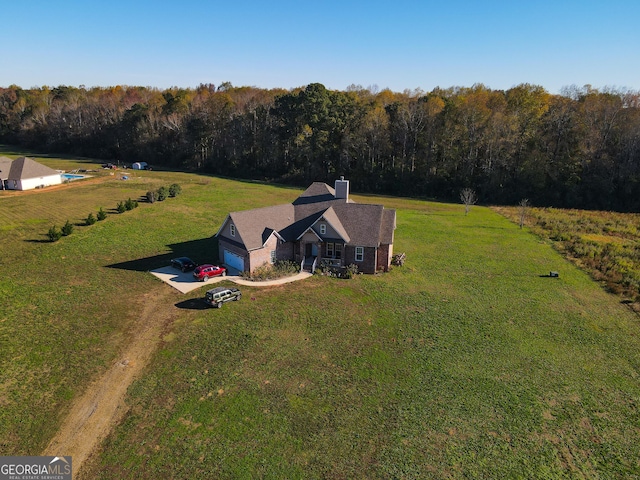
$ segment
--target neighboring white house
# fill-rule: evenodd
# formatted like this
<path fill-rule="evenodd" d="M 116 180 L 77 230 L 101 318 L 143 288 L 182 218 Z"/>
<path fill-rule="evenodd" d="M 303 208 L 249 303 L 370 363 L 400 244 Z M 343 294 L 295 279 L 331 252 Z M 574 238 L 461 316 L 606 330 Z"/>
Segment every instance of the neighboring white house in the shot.
<path fill-rule="evenodd" d="M 6 189 L 5 185 L 5 181 L 8 180 L 11 166 L 13 160 L 6 157 L 0 157 L 0 190 Z"/>
<path fill-rule="evenodd" d="M 4 189 L 15 190 L 26 190 L 61 184 L 62 180 L 60 173 L 29 158 L 25 157 L 21 157 L 13 161 L 3 156 L 0 160 L 0 178 Z"/>
<path fill-rule="evenodd" d="M 143 170 L 147 169 L 148 165 L 147 162 L 137 162 L 132 164 L 132 169 L 139 170 Z"/>

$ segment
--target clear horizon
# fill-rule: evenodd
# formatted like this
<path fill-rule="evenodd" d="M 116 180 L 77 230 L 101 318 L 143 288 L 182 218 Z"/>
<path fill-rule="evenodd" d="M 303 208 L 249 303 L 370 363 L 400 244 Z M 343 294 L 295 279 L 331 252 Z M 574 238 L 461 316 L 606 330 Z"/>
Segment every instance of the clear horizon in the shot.
<path fill-rule="evenodd" d="M 480 85 L 499 91 L 524 83 L 539 85 L 551 93 L 559 93 L 563 87 L 588 85 L 636 90 L 640 89 L 640 66 L 636 60 L 640 34 L 635 22 L 640 15 L 640 3 L 627 0 L 596 1 L 532 2 L 455 0 L 445 3 L 430 1 L 421 2 L 401 0 L 390 5 L 376 0 L 365 2 L 340 2 L 329 0 L 318 6 L 286 1 L 267 4 L 248 0 L 224 4 L 203 0 L 193 0 L 177 5 L 166 0 L 126 2 L 122 0 L 92 2 L 62 1 L 53 8 L 49 2 L 13 2 L 3 7 L 5 22 L 0 37 L 5 48 L 0 60 L 0 87 L 14 84 L 26 89 L 44 86 L 107 87 L 116 85 L 194 88 L 203 83 L 290 89 L 318 82 L 333 90 L 344 90 L 351 85 L 397 91 Z"/>

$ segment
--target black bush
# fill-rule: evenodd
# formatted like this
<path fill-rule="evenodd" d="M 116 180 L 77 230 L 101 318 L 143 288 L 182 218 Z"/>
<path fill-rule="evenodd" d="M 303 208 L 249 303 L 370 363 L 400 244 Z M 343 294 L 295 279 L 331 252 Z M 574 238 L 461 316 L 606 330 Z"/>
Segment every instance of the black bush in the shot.
<path fill-rule="evenodd" d="M 64 236 L 66 236 L 70 235 L 73 231 L 73 225 L 67 220 L 61 230 L 61 234 Z"/>
<path fill-rule="evenodd" d="M 133 209 L 138 207 L 138 202 L 129 198 L 128 198 L 124 204 L 125 208 L 125 210 L 129 211 Z"/>
<path fill-rule="evenodd" d="M 47 234 L 48 237 L 51 242 L 55 242 L 59 240 L 62 236 L 62 232 L 54 225 L 49 230 Z"/>
<path fill-rule="evenodd" d="M 176 183 L 175 183 L 169 186 L 169 196 L 171 197 L 175 197 L 180 194 L 182 190 L 180 185 Z"/>
<path fill-rule="evenodd" d="M 169 194 L 169 189 L 165 186 L 161 186 L 157 191 L 157 200 L 159 201 L 163 201 L 167 198 Z"/>

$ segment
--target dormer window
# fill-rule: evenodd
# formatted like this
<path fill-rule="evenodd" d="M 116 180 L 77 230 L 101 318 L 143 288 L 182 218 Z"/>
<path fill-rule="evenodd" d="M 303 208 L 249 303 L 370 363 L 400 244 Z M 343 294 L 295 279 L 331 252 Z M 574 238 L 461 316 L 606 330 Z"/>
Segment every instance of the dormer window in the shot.
<path fill-rule="evenodd" d="M 321 235 L 325 235 L 326 233 L 326 224 L 320 224 L 320 233 Z"/>
<path fill-rule="evenodd" d="M 235 225 L 234 224 L 230 224 L 230 235 L 234 237 L 235 237 L 236 231 Z"/>

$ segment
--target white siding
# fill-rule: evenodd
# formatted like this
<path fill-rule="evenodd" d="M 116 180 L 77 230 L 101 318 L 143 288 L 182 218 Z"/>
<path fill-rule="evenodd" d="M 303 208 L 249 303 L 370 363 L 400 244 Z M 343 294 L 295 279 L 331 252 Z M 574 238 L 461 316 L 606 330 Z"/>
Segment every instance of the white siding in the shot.
<path fill-rule="evenodd" d="M 34 189 L 43 185 L 46 186 L 57 185 L 62 183 L 61 176 L 58 174 L 43 177 L 26 179 L 17 180 L 15 189 L 20 190 L 27 190 Z"/>

